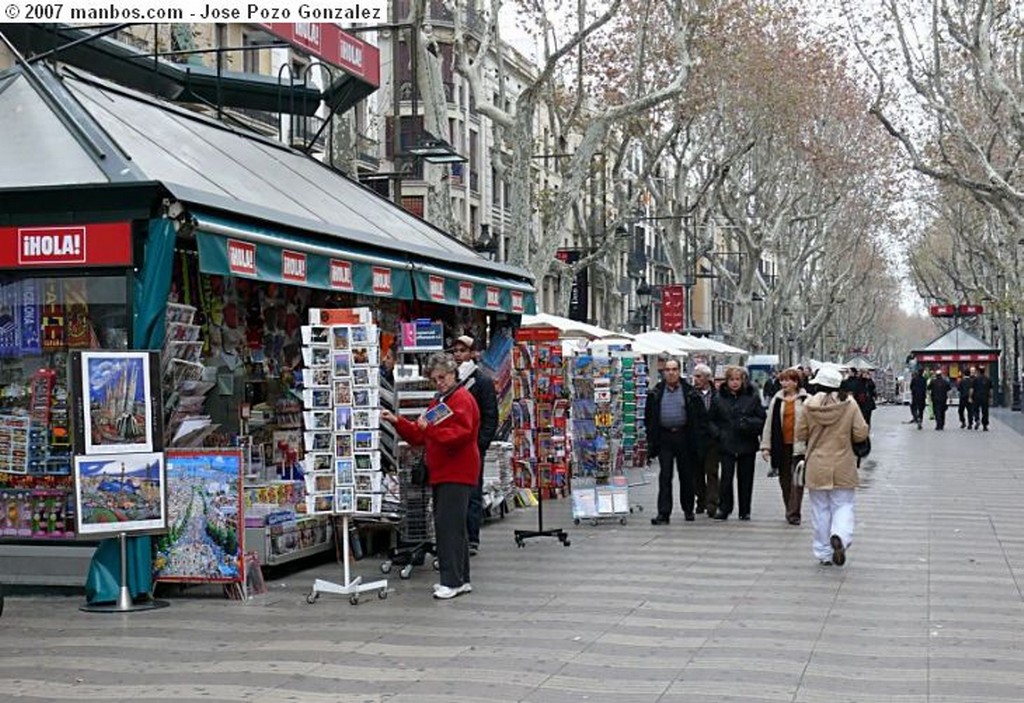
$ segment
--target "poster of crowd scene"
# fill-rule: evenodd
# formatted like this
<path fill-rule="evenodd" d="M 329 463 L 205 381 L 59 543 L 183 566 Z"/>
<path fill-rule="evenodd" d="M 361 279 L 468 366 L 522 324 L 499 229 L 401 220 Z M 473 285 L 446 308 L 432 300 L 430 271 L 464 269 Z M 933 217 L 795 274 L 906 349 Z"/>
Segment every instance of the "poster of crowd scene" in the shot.
<path fill-rule="evenodd" d="M 189 582 L 241 582 L 243 578 L 243 533 L 241 498 L 242 459 L 241 450 L 170 450 L 166 453 L 168 508 L 168 532 L 156 539 L 154 580 Z"/>
<path fill-rule="evenodd" d="M 75 456 L 76 513 L 78 520 L 78 534 L 83 535 L 114 535 L 124 532 L 161 532 L 166 526 L 165 482 L 163 456 L 159 453 Z"/>
<path fill-rule="evenodd" d="M 154 446 L 153 431 L 151 376 L 151 357 L 149 352 L 81 352 L 81 376 L 84 416 L 85 454 L 102 454 L 150 452 L 159 447 Z"/>

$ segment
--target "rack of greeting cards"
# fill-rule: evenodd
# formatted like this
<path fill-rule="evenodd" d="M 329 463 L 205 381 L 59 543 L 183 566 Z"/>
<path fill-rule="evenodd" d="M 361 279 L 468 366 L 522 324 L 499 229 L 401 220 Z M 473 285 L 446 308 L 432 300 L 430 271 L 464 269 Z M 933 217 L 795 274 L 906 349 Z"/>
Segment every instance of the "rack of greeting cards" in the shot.
<path fill-rule="evenodd" d="M 350 556 L 352 533 L 351 518 L 380 518 L 387 486 L 381 469 L 379 392 L 380 356 L 378 329 L 369 308 L 315 309 L 309 311 L 309 325 L 302 328 L 303 346 L 303 435 L 306 452 L 304 463 L 307 514 L 330 514 L 335 517 L 335 532 L 341 535 L 344 584 L 316 579 L 307 598 L 308 603 L 314 603 L 321 593 L 348 595 L 351 604 L 358 604 L 361 592 L 376 590 L 379 598 L 387 598 L 387 580 L 363 583 L 360 577 L 350 578 Z"/>
<path fill-rule="evenodd" d="M 596 525 L 601 519 L 612 518 L 625 525 L 629 514 L 628 483 L 623 471 L 625 457 L 623 398 L 627 388 L 632 388 L 632 364 L 628 365 L 631 380 L 625 381 L 623 359 L 620 355 L 596 354 L 584 351 L 576 354 L 571 361 L 572 409 L 572 442 L 575 458 L 572 477 L 572 502 L 574 523 L 578 524 L 585 519 Z"/>
<path fill-rule="evenodd" d="M 558 330 L 554 328 L 531 328 L 518 330 L 513 351 L 513 399 L 512 416 L 514 481 L 518 487 L 536 496 L 538 508 L 538 530 L 515 530 L 515 543 L 523 548 L 524 540 L 535 537 L 556 537 L 567 548 L 571 543 L 563 529 L 544 529 L 543 504 L 545 500 L 556 497 L 566 489 L 568 484 L 570 458 L 568 433 L 569 401 L 566 395 L 564 358 Z"/>

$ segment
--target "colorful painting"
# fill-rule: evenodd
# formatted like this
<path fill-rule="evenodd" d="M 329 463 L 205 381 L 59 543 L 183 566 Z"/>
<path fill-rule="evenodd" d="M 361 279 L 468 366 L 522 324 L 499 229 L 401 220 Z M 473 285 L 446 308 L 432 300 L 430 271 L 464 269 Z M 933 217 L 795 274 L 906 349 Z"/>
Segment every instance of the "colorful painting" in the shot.
<path fill-rule="evenodd" d="M 241 582 L 243 578 L 244 532 L 241 501 L 242 459 L 241 450 L 204 449 L 200 450 L 169 450 L 166 457 L 168 532 L 156 540 L 156 554 L 154 560 L 153 580 L 193 582 Z"/>
<path fill-rule="evenodd" d="M 82 352 L 82 393 L 84 410 L 85 454 L 141 453 L 154 451 L 150 379 L 150 352 Z"/>
<path fill-rule="evenodd" d="M 159 453 L 141 453 L 97 456 L 75 456 L 75 471 L 76 513 L 79 534 L 111 536 L 124 532 L 154 532 L 166 529 L 166 482 L 163 455 Z"/>

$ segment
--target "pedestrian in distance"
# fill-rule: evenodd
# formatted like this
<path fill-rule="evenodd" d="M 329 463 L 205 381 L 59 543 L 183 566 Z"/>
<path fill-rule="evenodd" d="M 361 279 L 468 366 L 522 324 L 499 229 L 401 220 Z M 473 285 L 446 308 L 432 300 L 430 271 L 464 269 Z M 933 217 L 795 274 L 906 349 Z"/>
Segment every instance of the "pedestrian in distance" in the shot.
<path fill-rule="evenodd" d="M 853 451 L 853 443 L 868 439 L 869 429 L 856 403 L 841 387 L 842 377 L 838 369 L 829 365 L 819 369 L 812 382 L 816 389 L 815 394 L 803 403 L 803 412 L 797 417 L 796 440 L 806 442 L 805 481 L 811 505 L 812 537 L 812 552 L 822 566 L 844 566 L 852 541 L 855 525 L 855 497 L 859 479 L 856 456 Z"/>
<path fill-rule="evenodd" d="M 704 436 L 698 437 L 698 450 L 703 453 L 699 458 L 695 479 L 696 501 L 696 510 L 698 514 L 706 512 L 709 517 L 713 517 L 717 511 L 719 492 L 719 454 L 717 441 L 712 437 L 706 419 L 702 424 Z M 706 414 L 709 414 L 716 393 L 712 370 L 706 364 L 698 364 L 693 370 L 693 385 L 701 400 Z"/>
<path fill-rule="evenodd" d="M 686 521 L 694 521 L 695 482 L 694 474 L 699 465 L 701 440 L 706 433 L 706 413 L 703 402 L 692 386 L 681 378 L 680 362 L 673 357 L 664 362 L 662 379 L 648 394 L 645 409 L 645 420 L 649 457 L 657 457 L 659 464 L 659 487 L 657 501 L 657 515 L 650 520 L 653 525 L 669 524 L 673 505 L 672 493 L 674 472 L 678 472 L 680 486 L 679 501 Z"/>
<path fill-rule="evenodd" d="M 427 376 L 435 385 L 437 392 L 427 411 L 444 403 L 450 412 L 431 424 L 423 414 L 415 422 L 395 415 L 387 409 L 381 411 L 381 419 L 394 425 L 399 435 L 413 446 L 425 446 L 425 459 L 428 483 L 432 487 L 435 535 L 440 581 L 434 588 L 434 598 L 445 600 L 471 592 L 469 554 L 466 527 L 470 496 L 477 485 L 480 463 L 477 441 L 479 436 L 480 417 L 476 403 L 468 391 L 457 382 L 457 365 L 450 356 L 440 353 L 429 356 L 425 369 Z"/>
<path fill-rule="evenodd" d="M 804 490 L 802 485 L 795 485 L 793 479 L 793 468 L 805 453 L 805 444 L 795 439 L 796 417 L 803 413 L 803 404 L 808 396 L 807 392 L 799 387 L 800 375 L 794 368 L 781 371 L 778 377 L 781 388 L 770 401 L 764 431 L 762 432 L 760 448 L 763 456 L 777 472 L 787 521 L 790 525 L 799 525 L 801 521 L 801 508 Z"/>
<path fill-rule="evenodd" d="M 986 374 L 983 367 L 977 367 L 972 381 L 972 426 L 976 431 L 980 425 L 985 432 L 989 430 L 989 408 L 992 397 L 992 383 Z"/>
<path fill-rule="evenodd" d="M 467 517 L 467 534 L 470 556 L 478 554 L 480 544 L 480 530 L 483 520 L 483 475 L 482 468 L 485 455 L 497 431 L 498 423 L 498 408 L 493 379 L 474 360 L 474 338 L 468 335 L 462 335 L 456 339 L 452 351 L 455 362 L 459 365 L 459 381 L 472 395 L 478 407 L 480 418 L 480 426 L 477 444 L 480 457 L 480 471 L 477 487 L 470 499 Z"/>
<path fill-rule="evenodd" d="M 727 520 L 733 509 L 733 478 L 736 477 L 739 520 L 750 520 L 755 460 L 766 415 L 757 392 L 749 382 L 746 369 L 736 366 L 728 366 L 725 372 L 725 381 L 715 398 L 710 411 L 709 425 L 712 436 L 718 440 L 721 472 L 720 477 L 719 508 L 714 517 L 718 520 Z"/>
<path fill-rule="evenodd" d="M 911 401 L 911 409 L 913 417 L 918 429 L 922 429 L 923 418 L 926 404 L 927 392 L 927 383 L 924 377 L 923 369 L 916 369 L 910 383 Z"/>
<path fill-rule="evenodd" d="M 957 383 L 958 401 L 958 417 L 961 429 L 972 429 L 974 416 L 972 410 L 972 405 L 973 377 L 976 372 L 975 367 L 971 367 L 969 374 L 963 374 Z"/>
<path fill-rule="evenodd" d="M 944 430 L 946 412 L 948 405 L 948 397 L 950 389 L 950 385 L 943 375 L 941 369 L 937 369 L 934 376 L 931 380 L 928 385 L 937 431 Z"/>

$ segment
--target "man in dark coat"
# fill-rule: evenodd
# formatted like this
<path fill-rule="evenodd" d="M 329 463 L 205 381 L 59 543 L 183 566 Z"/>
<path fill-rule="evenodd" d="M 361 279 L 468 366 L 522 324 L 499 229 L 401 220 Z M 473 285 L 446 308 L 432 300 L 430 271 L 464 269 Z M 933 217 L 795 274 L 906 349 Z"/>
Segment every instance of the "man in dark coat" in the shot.
<path fill-rule="evenodd" d="M 973 401 L 971 409 L 973 429 L 977 430 L 980 423 L 984 431 L 988 431 L 989 419 L 989 407 L 992 395 L 992 382 L 986 375 L 983 367 L 976 367 L 976 374 L 972 380 L 972 395 Z"/>
<path fill-rule="evenodd" d="M 686 521 L 694 521 L 695 471 L 699 468 L 703 453 L 702 442 L 706 432 L 706 409 L 700 396 L 691 385 L 681 378 L 680 365 L 676 359 L 669 359 L 664 365 L 663 378 L 648 394 L 645 410 L 645 420 L 649 457 L 657 457 L 659 462 L 659 488 L 657 502 L 657 514 L 651 521 L 653 525 L 669 524 L 672 508 L 673 465 L 678 473 L 680 484 L 680 502 Z"/>
<path fill-rule="evenodd" d="M 975 368 L 971 366 L 969 374 L 962 375 L 960 379 L 957 383 L 958 399 L 958 417 L 961 428 L 973 429 L 974 415 L 972 408 L 972 400 L 973 378 L 976 372 Z"/>
<path fill-rule="evenodd" d="M 926 406 L 927 388 L 927 383 L 923 375 L 923 369 L 916 369 L 910 383 L 911 401 L 911 411 L 918 428 L 921 429 L 924 411 Z"/>
<path fill-rule="evenodd" d="M 469 391 L 477 403 L 480 416 L 480 425 L 477 444 L 480 456 L 480 469 L 477 488 L 471 493 L 467 514 L 467 535 L 470 555 L 474 555 L 478 552 L 480 543 L 480 529 L 483 519 L 483 463 L 486 452 L 497 431 L 498 423 L 498 412 L 496 395 L 493 379 L 481 368 L 477 366 L 464 375 L 463 369 L 468 370 L 474 362 L 473 355 L 474 339 L 470 336 L 464 335 L 457 338 L 452 349 L 455 360 L 460 366 L 459 380 Z"/>
<path fill-rule="evenodd" d="M 948 396 L 950 389 L 950 384 L 943 375 L 941 369 L 937 369 L 934 376 L 930 382 L 929 386 L 936 425 L 936 430 L 940 431 L 944 430 L 945 418 L 948 402 Z"/>

